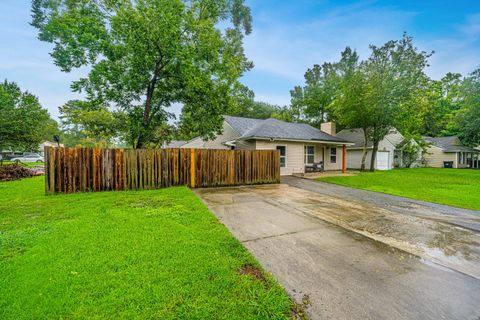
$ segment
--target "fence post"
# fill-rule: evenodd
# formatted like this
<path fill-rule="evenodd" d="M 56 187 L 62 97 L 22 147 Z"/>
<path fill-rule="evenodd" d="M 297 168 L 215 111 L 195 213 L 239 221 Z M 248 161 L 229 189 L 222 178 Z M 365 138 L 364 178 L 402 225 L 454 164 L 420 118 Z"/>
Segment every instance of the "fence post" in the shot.
<path fill-rule="evenodd" d="M 196 170 L 195 155 L 195 149 L 191 148 L 190 151 L 190 184 L 191 188 L 195 188 L 195 174 Z"/>

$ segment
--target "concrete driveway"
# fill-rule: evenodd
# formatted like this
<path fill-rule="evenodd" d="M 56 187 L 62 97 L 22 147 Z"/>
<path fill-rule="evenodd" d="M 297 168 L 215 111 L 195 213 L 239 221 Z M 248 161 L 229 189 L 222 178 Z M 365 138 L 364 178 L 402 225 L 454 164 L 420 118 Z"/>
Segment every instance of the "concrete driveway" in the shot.
<path fill-rule="evenodd" d="M 288 178 L 283 184 L 275 185 L 195 190 L 203 201 L 260 262 L 265 269 L 273 274 L 285 287 L 288 293 L 298 301 L 310 300 L 309 313 L 313 319 L 465 319 L 478 320 L 480 315 L 480 235 L 477 231 L 438 219 L 442 212 L 433 213 L 434 218 L 392 210 L 375 202 L 332 193 L 328 186 L 314 190 L 318 183 L 297 178 Z"/>

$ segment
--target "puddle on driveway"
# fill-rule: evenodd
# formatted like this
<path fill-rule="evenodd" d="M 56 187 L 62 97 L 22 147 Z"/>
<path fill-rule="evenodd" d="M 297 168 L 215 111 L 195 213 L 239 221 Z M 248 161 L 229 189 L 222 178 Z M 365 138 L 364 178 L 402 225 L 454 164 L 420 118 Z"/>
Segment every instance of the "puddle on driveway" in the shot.
<path fill-rule="evenodd" d="M 453 225 L 438 218 L 422 217 L 403 214 L 375 206 L 369 203 L 342 199 L 340 194 L 337 198 L 283 184 L 278 185 L 258 186 L 199 190 L 205 202 L 211 206 L 232 204 L 238 202 L 264 201 L 272 205 L 279 206 L 285 209 L 297 210 L 307 215 L 312 216 L 353 231 L 425 259 L 480 279 L 480 234 L 474 231 Z"/>

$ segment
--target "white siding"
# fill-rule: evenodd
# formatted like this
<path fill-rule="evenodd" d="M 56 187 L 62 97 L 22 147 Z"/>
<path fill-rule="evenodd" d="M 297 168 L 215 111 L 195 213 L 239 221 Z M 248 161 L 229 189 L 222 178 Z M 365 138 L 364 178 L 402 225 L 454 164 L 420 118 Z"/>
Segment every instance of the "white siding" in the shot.
<path fill-rule="evenodd" d="M 350 169 L 360 169 L 361 167 L 361 162 L 363 154 L 363 150 L 357 149 L 347 149 L 347 168 Z M 372 151 L 370 149 L 368 152 L 367 150 L 367 155 L 365 161 L 366 165 L 365 166 L 367 169 L 370 168 L 370 164 Z"/>
<path fill-rule="evenodd" d="M 352 169 L 361 169 L 361 161 L 363 154 L 363 149 L 347 149 L 347 168 Z M 378 151 L 383 152 L 389 152 L 389 167 L 391 170 L 394 166 L 394 154 L 395 146 L 387 139 L 383 139 L 379 144 Z M 372 152 L 372 148 L 368 149 L 365 164 L 366 169 L 369 169 L 370 167 Z M 375 168 L 376 170 L 376 165 Z"/>
<path fill-rule="evenodd" d="M 453 161 L 453 167 L 457 169 L 457 159 L 458 161 L 457 153 L 447 153 L 443 152 L 440 148 L 433 146 L 432 146 L 427 149 L 427 152 L 424 157 L 427 162 L 427 166 L 430 167 L 439 168 L 443 168 L 444 166 L 444 161 Z"/>
<path fill-rule="evenodd" d="M 329 148 L 325 147 L 325 162 L 324 167 L 326 171 L 342 170 L 342 164 L 343 156 L 342 151 L 343 153 L 343 148 L 341 147 L 331 147 Z M 331 153 L 330 149 L 332 148 L 336 148 L 337 149 L 336 154 L 336 163 L 332 163 L 331 160 Z M 348 159 L 347 162 L 348 164 Z"/>
<path fill-rule="evenodd" d="M 290 175 L 296 173 L 305 173 L 304 156 L 304 149 L 305 145 L 313 145 L 315 148 L 315 162 L 319 162 L 323 161 L 323 151 L 325 148 L 325 170 L 342 170 L 342 147 L 332 147 L 337 149 L 337 154 L 336 163 L 331 163 L 330 158 L 330 150 L 320 144 L 285 141 L 276 141 L 256 140 L 256 150 L 262 150 L 269 149 L 274 150 L 278 146 L 286 146 L 286 167 L 280 169 L 282 175 Z"/>
<path fill-rule="evenodd" d="M 281 175 L 291 175 L 295 173 L 304 173 L 304 144 L 299 142 L 280 141 L 276 141 L 256 140 L 256 150 L 275 150 L 277 146 L 286 146 L 286 167 L 279 168 Z"/>

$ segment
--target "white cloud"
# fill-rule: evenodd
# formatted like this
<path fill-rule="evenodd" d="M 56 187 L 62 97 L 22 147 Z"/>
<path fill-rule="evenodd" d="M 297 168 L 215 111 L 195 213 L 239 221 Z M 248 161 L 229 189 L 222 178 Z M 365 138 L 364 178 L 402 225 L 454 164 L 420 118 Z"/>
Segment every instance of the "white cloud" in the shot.
<path fill-rule="evenodd" d="M 478 38 L 479 35 L 480 37 L 480 13 L 476 13 L 478 14 L 473 14 L 468 16 L 465 23 L 463 25 L 459 26 L 459 30 L 461 30 L 466 36 L 471 37 Z"/>
<path fill-rule="evenodd" d="M 480 56 L 478 52 L 480 33 L 480 14 L 470 14 L 461 25 L 451 25 L 449 34 L 437 33 L 437 37 L 433 39 L 421 30 L 417 33 L 411 27 L 416 18 L 421 19 L 420 15 L 415 12 L 388 7 L 371 8 L 368 1 L 352 6 L 345 6 L 298 23 L 297 19 L 282 19 L 275 10 L 260 12 L 255 17 L 257 21 L 252 34 L 245 40 L 245 48 L 247 55 L 254 63 L 255 67 L 245 79 L 245 83 L 256 92 L 256 99 L 281 105 L 289 104 L 290 97 L 288 90 L 303 83 L 303 73 L 314 64 L 320 64 L 326 61 L 335 61 L 339 59 L 341 51 L 348 45 L 357 51 L 362 59 L 369 55 L 369 44 L 381 45 L 388 40 L 400 38 L 405 31 L 412 36 L 419 48 L 428 52 L 434 50 L 435 54 L 430 58 L 430 66 L 425 72 L 434 79 L 439 79 L 448 72 L 458 72 L 464 75 L 469 73 L 480 65 Z"/>
<path fill-rule="evenodd" d="M 435 79 L 439 79 L 449 72 L 461 73 L 462 75 L 466 75 L 473 71 L 475 68 L 480 67 L 480 55 L 478 50 L 480 35 L 480 13 L 467 16 L 464 24 L 458 25 L 455 29 L 459 31 L 448 37 L 442 37 L 432 40 L 423 42 L 422 46 L 435 51 L 435 53 L 430 59 L 430 66 L 427 70 L 427 74 Z"/>
<path fill-rule="evenodd" d="M 416 14 L 412 12 L 386 8 L 382 9 L 366 9 L 367 3 L 338 8 L 334 11 L 313 18 L 300 23 L 296 21 L 286 22 L 279 17 L 272 17 L 264 13 L 260 13 L 261 19 L 251 36 L 245 40 L 245 48 L 247 56 L 254 62 L 255 68 L 250 73 L 245 82 L 256 94 L 256 99 L 281 105 L 290 104 L 289 90 L 295 85 L 302 84 L 304 72 L 314 64 L 321 64 L 326 61 L 337 61 L 340 57 L 340 52 L 349 46 L 356 50 L 361 56 L 365 57 L 369 53 L 368 44 L 381 44 L 391 39 L 401 38 L 405 26 Z M 254 77 L 274 79 L 270 84 L 256 80 Z M 281 81 L 289 87 L 285 91 L 285 85 L 277 85 Z"/>

